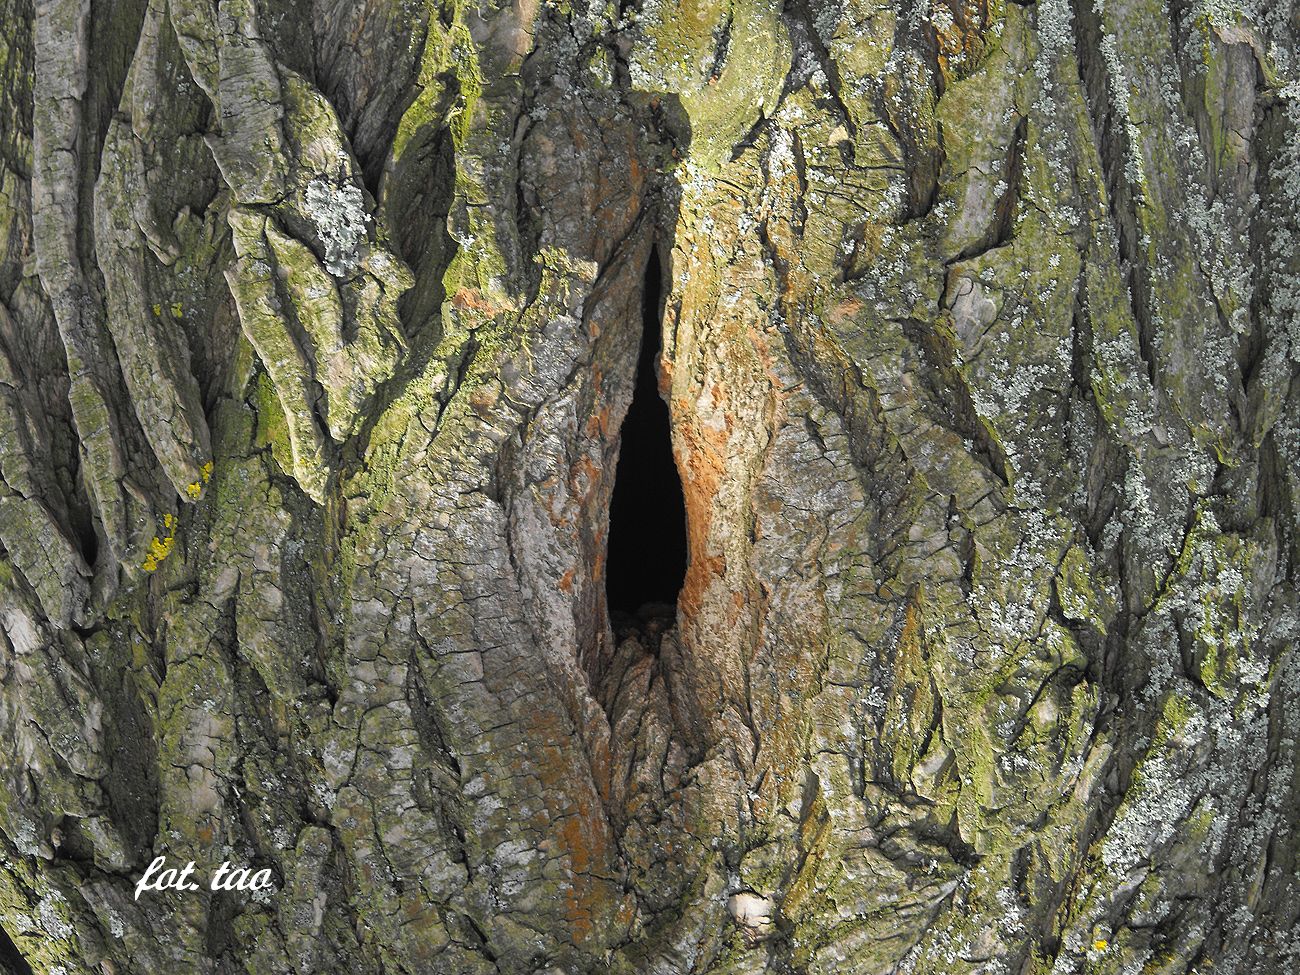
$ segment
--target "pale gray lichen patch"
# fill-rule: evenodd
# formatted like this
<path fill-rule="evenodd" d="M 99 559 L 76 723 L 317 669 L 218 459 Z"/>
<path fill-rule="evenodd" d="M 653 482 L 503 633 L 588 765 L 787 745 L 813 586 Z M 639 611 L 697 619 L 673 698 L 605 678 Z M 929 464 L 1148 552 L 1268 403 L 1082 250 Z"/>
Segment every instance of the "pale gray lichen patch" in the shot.
<path fill-rule="evenodd" d="M 313 179 L 308 185 L 306 191 L 307 210 L 325 247 L 325 266 L 335 277 L 343 277 L 355 270 L 360 261 L 360 251 L 370 217 L 366 211 L 361 190 L 353 185 L 338 186 L 321 179 Z"/>
<path fill-rule="evenodd" d="M 73 928 L 59 911 L 59 905 L 66 903 L 61 895 L 57 892 L 52 892 L 40 901 L 36 908 L 37 919 L 41 927 L 52 939 L 67 939 L 73 934 Z"/>

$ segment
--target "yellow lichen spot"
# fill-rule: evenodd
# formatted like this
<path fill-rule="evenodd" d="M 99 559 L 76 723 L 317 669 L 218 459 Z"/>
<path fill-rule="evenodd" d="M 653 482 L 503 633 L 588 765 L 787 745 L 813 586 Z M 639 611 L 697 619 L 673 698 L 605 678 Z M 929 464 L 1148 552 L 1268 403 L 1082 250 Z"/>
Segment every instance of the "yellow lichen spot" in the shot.
<path fill-rule="evenodd" d="M 1093 949 L 1096 951 L 1105 951 L 1108 947 L 1109 943 L 1106 939 L 1098 938 L 1092 944 Z"/>
<path fill-rule="evenodd" d="M 174 302 L 171 306 L 172 317 L 179 318 L 183 317 L 183 305 L 179 302 Z"/>
<path fill-rule="evenodd" d="M 163 517 L 163 523 L 166 530 L 165 538 L 153 537 L 142 566 L 146 572 L 154 572 L 171 552 L 175 545 L 174 531 L 176 523 L 175 515 L 166 512 Z"/>
<path fill-rule="evenodd" d="M 198 500 L 202 492 L 203 486 L 207 484 L 211 479 L 213 468 L 213 463 L 209 461 L 203 464 L 199 470 L 199 479 L 185 486 L 184 493 L 190 500 Z"/>
<path fill-rule="evenodd" d="M 156 303 L 152 305 L 152 310 L 155 316 L 161 316 L 162 312 L 162 308 L 161 304 Z"/>

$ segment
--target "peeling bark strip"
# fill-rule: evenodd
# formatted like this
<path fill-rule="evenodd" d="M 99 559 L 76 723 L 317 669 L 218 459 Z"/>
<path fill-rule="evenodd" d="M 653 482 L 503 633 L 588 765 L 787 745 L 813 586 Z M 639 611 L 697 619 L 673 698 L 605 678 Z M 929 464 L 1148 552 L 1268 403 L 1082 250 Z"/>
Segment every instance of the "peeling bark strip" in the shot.
<path fill-rule="evenodd" d="M 1300 6 L 1283 1 L 995 0 L 471 4 L 385 0 L 0 0 L 0 971 L 20 975 L 518 973 L 897 975 L 1272 974 L 1300 971 Z M 228 862 L 271 884 L 133 893 L 152 863 L 212 874 Z"/>

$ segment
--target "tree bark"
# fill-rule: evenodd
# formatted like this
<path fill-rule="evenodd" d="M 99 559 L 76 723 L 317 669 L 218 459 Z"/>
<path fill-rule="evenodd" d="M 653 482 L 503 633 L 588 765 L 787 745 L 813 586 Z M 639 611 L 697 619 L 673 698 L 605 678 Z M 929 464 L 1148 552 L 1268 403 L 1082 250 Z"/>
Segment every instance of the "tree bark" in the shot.
<path fill-rule="evenodd" d="M 13 975 L 487 973 L 1279 974 L 1300 969 L 1300 6 L 1199 0 L 814 0 L 463 3 L 450 0 L 0 0 L 0 967 Z M 270 872 L 269 890 L 135 892 L 157 856 L 206 879 L 223 863 Z M 609 514 L 616 487 L 633 526 L 680 485 L 683 510 L 638 546 Z M 647 328 L 641 385 L 668 405 L 666 425 L 624 429 Z M 604 570 L 612 555 L 631 567 L 611 613 Z M 670 569 L 672 545 L 686 546 L 685 580 Z"/>

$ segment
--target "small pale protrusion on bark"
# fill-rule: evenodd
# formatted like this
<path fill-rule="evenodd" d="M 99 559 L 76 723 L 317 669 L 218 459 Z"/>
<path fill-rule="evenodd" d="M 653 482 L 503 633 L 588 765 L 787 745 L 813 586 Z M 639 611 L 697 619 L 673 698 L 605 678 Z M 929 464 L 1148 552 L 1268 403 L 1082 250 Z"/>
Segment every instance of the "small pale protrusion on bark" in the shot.
<path fill-rule="evenodd" d="M 730 894 L 727 900 L 727 908 L 734 920 L 742 926 L 757 931 L 762 931 L 771 927 L 774 904 L 772 899 L 747 891 Z"/>

